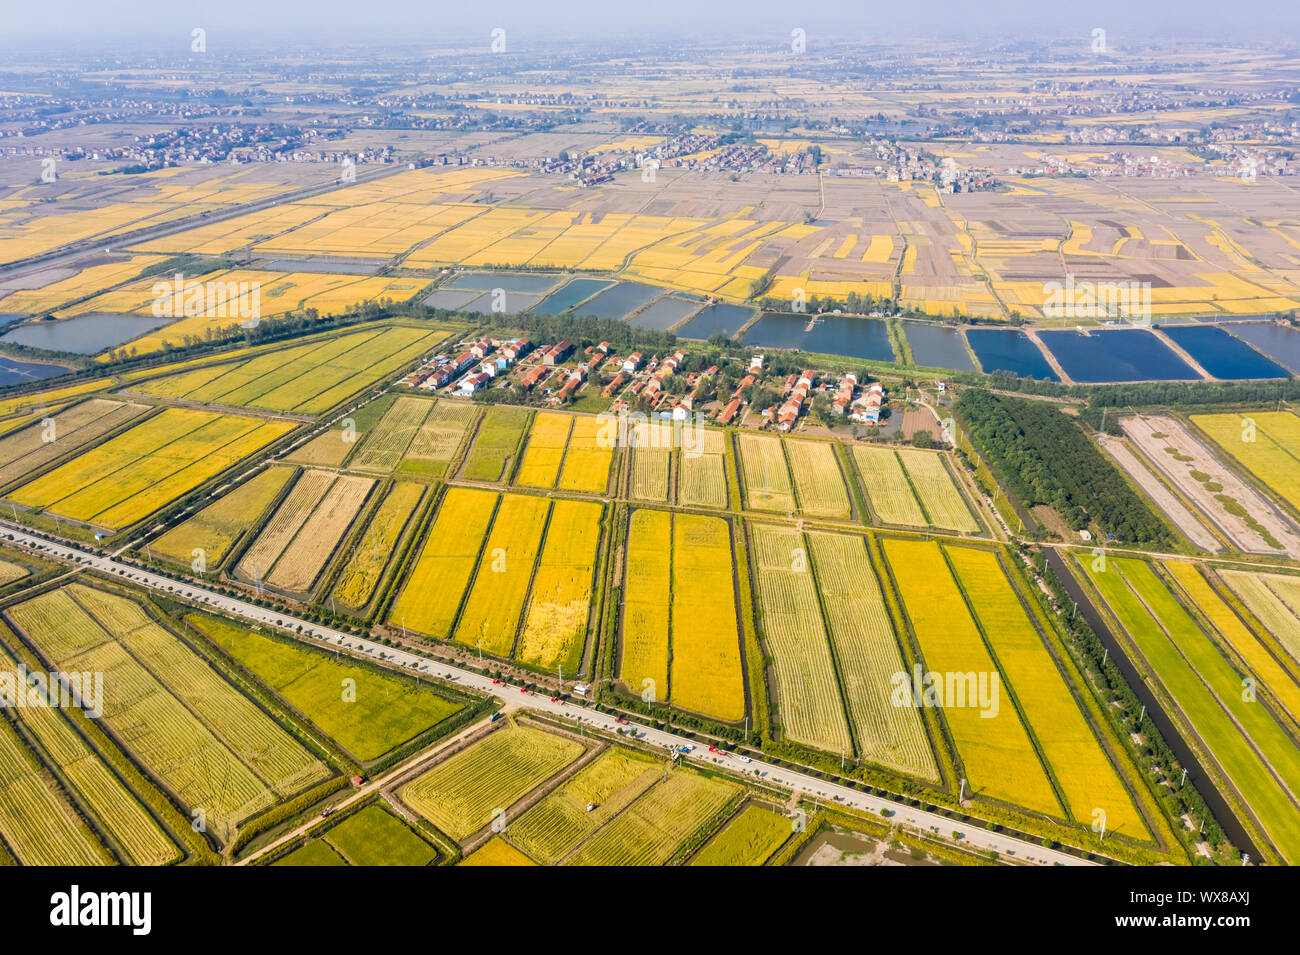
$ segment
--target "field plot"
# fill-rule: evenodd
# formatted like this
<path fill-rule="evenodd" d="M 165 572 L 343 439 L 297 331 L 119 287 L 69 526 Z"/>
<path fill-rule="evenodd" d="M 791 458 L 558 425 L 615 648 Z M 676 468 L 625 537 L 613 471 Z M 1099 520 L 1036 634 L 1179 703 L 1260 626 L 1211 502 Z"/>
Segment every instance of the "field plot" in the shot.
<path fill-rule="evenodd" d="M 368 763 L 423 733 L 461 710 L 464 706 L 440 696 L 428 684 L 415 684 L 394 673 L 381 671 L 323 653 L 296 642 L 252 631 L 219 618 L 192 614 L 187 620 L 234 662 L 266 686 L 359 762 Z M 355 681 L 355 700 L 345 700 L 341 692 L 344 680 Z"/>
<path fill-rule="evenodd" d="M 674 433 L 671 425 L 663 425 L 656 422 L 636 422 L 630 435 L 632 462 L 629 496 L 636 499 L 667 503 L 669 496 L 669 474 L 674 445 L 673 441 Z"/>
<path fill-rule="evenodd" d="M 738 721 L 745 716 L 744 674 L 739 643 L 740 637 L 735 604 L 734 563 L 729 523 L 721 518 L 679 514 L 673 520 L 672 583 L 672 632 L 671 701 L 681 708 L 727 721 Z"/>
<path fill-rule="evenodd" d="M 705 777 L 686 770 L 678 770 L 657 784 L 588 840 L 580 849 L 565 861 L 572 865 L 663 865 L 741 792 L 741 788 L 735 784 Z"/>
<path fill-rule="evenodd" d="M 932 527 L 974 534 L 980 530 L 979 525 L 966 504 L 961 492 L 947 468 L 942 453 L 900 448 L 897 453 Z"/>
<path fill-rule="evenodd" d="M 8 722 L 0 719 L 0 827 L 0 832 L 10 850 L 21 864 L 34 866 L 75 865 L 95 866 L 109 864 L 111 860 L 93 833 L 62 794 Z"/>
<path fill-rule="evenodd" d="M 726 437 L 724 432 L 705 428 L 693 428 L 690 433 L 692 440 L 678 456 L 677 500 L 681 505 L 725 508 L 728 503 L 726 448 Z"/>
<path fill-rule="evenodd" d="M 673 517 L 670 512 L 638 508 L 630 516 L 625 568 L 624 601 L 621 634 L 621 659 L 619 677 L 634 694 L 641 695 L 648 689 L 654 699 L 667 700 L 670 639 L 672 528 Z"/>
<path fill-rule="evenodd" d="M 454 639 L 471 647 L 481 646 L 484 651 L 500 656 L 510 656 L 514 649 L 519 623 L 548 517 L 550 502 L 545 498 L 523 495 L 504 495 L 499 505 L 471 588 L 456 626 Z"/>
<path fill-rule="evenodd" d="M 1264 485 L 1290 504 L 1294 510 L 1300 511 L 1300 418 L 1288 412 L 1252 412 L 1243 417 L 1235 414 L 1193 415 L 1191 420 Z"/>
<path fill-rule="evenodd" d="M 761 866 L 791 837 L 793 830 L 791 819 L 764 805 L 750 802 L 728 822 L 690 861 L 691 866 Z"/>
<path fill-rule="evenodd" d="M 309 592 L 356 517 L 375 483 L 372 479 L 322 472 L 305 472 L 238 564 L 237 571 L 245 580 L 264 581 L 273 589 L 298 594 Z"/>
<path fill-rule="evenodd" d="M 757 583 L 758 605 L 768 653 L 773 657 L 773 682 L 781 731 L 788 740 L 835 753 L 851 748 L 850 736 L 830 649 L 822 622 L 817 592 L 802 533 L 793 528 L 757 523 L 750 524 L 751 556 Z"/>
<path fill-rule="evenodd" d="M 431 326 L 416 328 L 399 325 L 380 325 L 335 336 L 324 336 L 306 343 L 266 352 L 241 361 L 220 365 L 221 373 L 214 375 L 210 366 L 148 381 L 134 387 L 139 393 L 222 405 L 314 415 L 325 411 L 408 364 L 442 340 L 455 326 Z"/>
<path fill-rule="evenodd" d="M 557 500 L 553 503 L 545 539 L 531 587 L 528 607 L 524 620 L 518 656 L 521 661 L 549 671 L 560 665 L 564 673 L 576 674 L 580 666 L 588 630 L 594 573 L 600 538 L 602 505 L 592 502 Z"/>
<path fill-rule="evenodd" d="M 915 708 L 891 706 L 892 676 L 907 670 L 879 582 L 868 555 L 864 536 L 810 530 L 806 536 L 829 635 L 854 736 L 855 749 L 861 758 L 915 776 L 937 781 L 939 774 L 919 711 Z"/>
<path fill-rule="evenodd" d="M 1300 679 L 1284 665 L 1284 652 L 1276 659 L 1268 644 L 1257 637 L 1193 564 L 1179 561 L 1165 561 L 1160 565 L 1176 582 L 1188 602 L 1202 613 L 1214 629 L 1240 656 L 1248 668 L 1260 678 L 1264 686 L 1269 689 L 1294 720 L 1300 721 Z"/>
<path fill-rule="evenodd" d="M 559 489 L 594 494 L 603 494 L 607 490 L 615 443 L 611 436 L 606 433 L 609 429 L 599 417 L 587 415 L 575 416 L 557 486 Z"/>
<path fill-rule="evenodd" d="M 232 491 L 224 495 L 151 543 L 149 551 L 179 563 L 189 564 L 201 556 L 207 568 L 216 569 L 242 534 L 257 523 L 295 473 L 293 468 L 271 467 L 262 471 Z"/>
<path fill-rule="evenodd" d="M 401 474 L 429 477 L 443 477 L 472 427 L 478 410 L 472 405 L 450 401 L 439 401 L 416 432 L 397 471 Z"/>
<path fill-rule="evenodd" d="M 212 831 L 226 838 L 247 816 L 328 776 L 328 769 L 254 703 L 237 690 L 175 636 L 151 620 L 136 602 L 74 583 L 16 605 L 7 611 L 29 640 L 61 670 L 104 672 L 103 722 L 187 807 L 204 809 Z"/>
<path fill-rule="evenodd" d="M 149 410 L 149 406 L 100 398 L 91 398 L 37 421 L 25 428 L 0 438 L 0 487 L 20 479 L 63 455 L 87 446 Z"/>
<path fill-rule="evenodd" d="M 742 433 L 739 437 L 739 448 L 746 501 L 749 507 L 757 510 L 791 514 L 796 510 L 794 494 L 781 440 L 776 436 Z"/>
<path fill-rule="evenodd" d="M 1300 859 L 1300 830 L 1294 825 L 1298 808 L 1294 794 L 1300 791 L 1300 750 L 1265 707 L 1243 700 L 1241 677 L 1146 562 L 1136 558 L 1109 558 L 1103 572 L 1085 570 L 1151 670 L 1252 811 L 1257 821 L 1284 859 L 1293 864 Z"/>
<path fill-rule="evenodd" d="M 386 616 L 389 622 L 438 639 L 447 639 L 455 622 L 461 598 L 472 579 L 485 536 L 492 521 L 499 495 L 486 491 L 453 487 L 447 489 L 415 565 L 407 572 L 404 586 Z"/>
<path fill-rule="evenodd" d="M 402 461 L 413 438 L 435 406 L 434 401 L 402 395 L 397 398 L 375 427 L 368 432 L 363 442 L 350 459 L 350 467 L 360 470 L 390 473 Z"/>
<path fill-rule="evenodd" d="M 428 866 L 439 856 L 436 848 L 422 838 L 404 822 L 381 804 L 371 804 L 331 827 L 317 838 L 327 844 L 352 866 Z"/>
<path fill-rule="evenodd" d="M 253 418 L 182 409 L 167 409 L 11 492 L 9 498 L 18 504 L 115 530 L 132 525 L 230 467 L 252 455 L 293 428 L 289 422 L 263 422 Z"/>
<path fill-rule="evenodd" d="M 971 615 L 959 585 L 947 568 L 939 543 L 889 539 L 882 546 L 928 671 L 940 674 L 990 674 L 989 697 L 992 702 L 991 674 L 998 672 Z M 1064 814 L 1025 727 L 1008 699 L 1000 698 L 995 716 L 983 717 L 981 707 L 967 698 L 962 706 L 949 699 L 942 711 L 973 792 L 1059 817 Z"/>
<path fill-rule="evenodd" d="M 1177 419 L 1171 416 L 1127 416 L 1120 420 L 1125 434 L 1139 450 L 1203 515 L 1223 532 L 1236 548 L 1247 553 L 1283 554 L 1300 559 L 1300 535 L 1264 496 L 1223 463 Z M 1239 422 L 1235 426 L 1235 436 L 1240 440 L 1241 432 Z M 1207 423 L 1221 428 L 1221 420 Z"/>
<path fill-rule="evenodd" d="M 1130 796 L 1103 748 L 1015 591 L 995 552 L 950 546 L 945 550 L 1008 684 L 1013 691 L 1027 722 L 1035 731 L 1044 757 L 1054 775 L 1073 819 L 1089 825 L 1098 807 L 1106 813 L 1108 830 L 1144 840 L 1147 836 L 1145 826 Z M 1001 706 L 1012 705 L 1004 692 Z"/>
<path fill-rule="evenodd" d="M 398 791 L 402 800 L 453 839 L 459 841 L 487 826 L 492 821 L 495 810 L 506 810 L 530 791 L 580 757 L 585 750 L 582 744 L 568 737 L 512 724 L 495 731 L 469 747 L 447 758 Z"/>
<path fill-rule="evenodd" d="M 459 865 L 470 867 L 529 867 L 538 865 L 501 837 L 494 837 L 460 861 Z"/>
<path fill-rule="evenodd" d="M 542 864 L 555 865 L 652 786 L 663 775 L 661 766 L 642 754 L 616 746 L 611 746 L 543 799 L 511 825 L 508 831 L 509 840 Z M 587 807 L 593 804 L 597 807 L 589 812 Z"/>
<path fill-rule="evenodd" d="M 1214 553 L 1224 550 L 1223 546 L 1189 508 L 1158 479 L 1123 439 L 1110 435 L 1103 434 L 1098 437 L 1099 443 L 1129 477 L 1135 483 L 1149 496 L 1159 509 L 1193 545 L 1202 550 Z"/>
<path fill-rule="evenodd" d="M 926 517 L 909 483 L 901 462 L 893 448 L 855 445 L 852 449 L 854 459 L 862 478 L 862 486 L 875 517 L 881 524 L 920 527 L 928 526 Z"/>
<path fill-rule="evenodd" d="M 529 409 L 504 405 L 494 405 L 488 409 L 465 459 L 460 475 L 464 480 L 494 482 L 505 479 L 517 455 L 522 436 L 531 416 Z"/>
<path fill-rule="evenodd" d="M 1247 608 L 1278 641 L 1284 651 L 1295 663 L 1300 663 L 1300 579 L 1282 575 L 1219 570 L 1220 576 L 1245 604 Z"/>
<path fill-rule="evenodd" d="M 361 610 L 370 603 L 386 566 L 397 549 L 398 542 L 423 498 L 426 489 L 419 484 L 399 482 L 394 484 L 372 516 L 354 547 L 332 591 L 332 595 L 346 607 Z"/>
<path fill-rule="evenodd" d="M 539 412 L 534 417 L 520 466 L 515 476 L 515 483 L 526 486 L 544 488 L 554 487 L 560 470 L 574 417 L 569 415 L 551 412 Z"/>
<path fill-rule="evenodd" d="M 834 446 L 826 442 L 799 440 L 786 440 L 784 445 L 794 479 L 801 514 L 818 517 L 849 519 L 851 511 L 847 490 Z"/>

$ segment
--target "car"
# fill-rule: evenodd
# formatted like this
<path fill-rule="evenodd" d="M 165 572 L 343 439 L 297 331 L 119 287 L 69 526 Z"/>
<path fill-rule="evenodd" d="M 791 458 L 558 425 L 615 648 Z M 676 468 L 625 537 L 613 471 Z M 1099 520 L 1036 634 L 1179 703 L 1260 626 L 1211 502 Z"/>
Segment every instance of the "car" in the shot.
<path fill-rule="evenodd" d="M 752 762 L 751 758 L 743 755 L 737 756 L 738 760 L 742 762 L 747 764 Z"/>

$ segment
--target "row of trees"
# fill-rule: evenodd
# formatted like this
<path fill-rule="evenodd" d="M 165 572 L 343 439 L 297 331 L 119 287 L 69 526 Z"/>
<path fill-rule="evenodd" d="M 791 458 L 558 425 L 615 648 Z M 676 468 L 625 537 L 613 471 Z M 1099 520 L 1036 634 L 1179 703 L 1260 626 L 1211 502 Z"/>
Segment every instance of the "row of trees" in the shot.
<path fill-rule="evenodd" d="M 1055 509 L 1072 529 L 1082 529 L 1093 520 L 1106 533 L 1118 541 L 1148 546 L 1168 546 L 1173 543 L 1168 528 L 1146 505 L 1073 418 L 1048 403 L 999 395 L 980 389 L 964 389 L 954 406 L 964 419 L 973 438 L 999 478 L 1027 507 L 1045 503 Z"/>

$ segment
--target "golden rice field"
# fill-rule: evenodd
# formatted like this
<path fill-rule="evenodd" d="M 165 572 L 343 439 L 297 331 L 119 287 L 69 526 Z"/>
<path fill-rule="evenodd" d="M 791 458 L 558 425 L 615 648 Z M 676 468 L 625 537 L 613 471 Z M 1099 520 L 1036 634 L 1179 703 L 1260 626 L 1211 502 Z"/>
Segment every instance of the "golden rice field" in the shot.
<path fill-rule="evenodd" d="M 859 535 L 810 530 L 806 535 L 825 618 L 825 626 L 834 654 L 857 753 L 862 758 L 913 776 L 937 781 L 940 776 L 921 715 L 915 708 L 891 706 L 892 676 L 907 669 L 880 584 L 867 551 L 867 539 Z"/>
<path fill-rule="evenodd" d="M 463 858 L 459 865 L 469 867 L 524 867 L 533 866 L 537 864 L 500 837 L 493 837 L 473 852 Z"/>
<path fill-rule="evenodd" d="M 1265 487 L 1289 503 L 1293 509 L 1300 510 L 1300 418 L 1288 412 L 1252 412 L 1246 415 L 1230 414 L 1192 415 L 1191 420 Z"/>
<path fill-rule="evenodd" d="M 312 415 L 321 413 L 406 366 L 441 341 L 453 327 L 433 325 L 414 328 L 401 325 L 376 324 L 345 334 L 319 337 L 305 343 L 262 352 L 243 360 L 211 366 L 203 366 L 141 383 L 134 388 L 141 393 L 162 398 L 175 398 L 219 405 Z"/>
<path fill-rule="evenodd" d="M 63 455 L 90 445 L 151 409 L 146 405 L 120 402 L 104 398 L 89 398 L 54 414 L 35 419 L 29 426 L 9 433 L 0 439 L 0 486 L 9 484 L 39 469 Z"/>
<path fill-rule="evenodd" d="M 485 544 L 476 574 L 455 629 L 454 640 L 499 656 L 510 656 L 514 650 L 519 624 L 546 525 L 550 503 L 546 498 L 509 494 L 503 496 Z"/>
<path fill-rule="evenodd" d="M 665 447 L 634 447 L 631 452 L 632 460 L 629 496 L 635 499 L 667 503 L 669 492 L 669 474 L 672 449 Z"/>
<path fill-rule="evenodd" d="M 856 445 L 851 449 L 861 477 L 863 490 L 876 520 L 881 524 L 920 527 L 928 526 L 926 517 L 909 483 L 901 461 L 893 448 L 865 445 Z"/>
<path fill-rule="evenodd" d="M 54 404 L 95 391 L 104 389 L 112 384 L 112 379 L 100 378 L 81 382 L 72 385 L 0 399 L 0 416 L 6 416 L 23 410 L 42 409 Z"/>
<path fill-rule="evenodd" d="M 593 582 L 601 528 L 602 505 L 592 502 L 556 500 L 552 506 L 546 537 L 532 582 L 528 606 L 523 622 L 518 656 L 521 661 L 549 670 L 561 667 L 563 673 L 576 674 L 580 665 L 588 631 Z"/>
<path fill-rule="evenodd" d="M 42 315 L 55 311 L 63 304 L 80 299 L 137 277 L 144 268 L 156 261 L 150 256 L 135 255 L 124 261 L 116 261 L 80 269 L 76 274 L 36 289 L 25 289 L 12 292 L 0 299 L 0 311 L 7 314 Z"/>
<path fill-rule="evenodd" d="M 677 494 L 679 503 L 688 506 L 699 506 L 725 508 L 728 502 L 726 451 L 726 440 L 724 432 L 702 428 L 697 428 L 692 431 L 694 442 L 692 446 L 684 447 L 678 458 Z"/>
<path fill-rule="evenodd" d="M 18 488 L 8 496 L 18 504 L 111 529 L 125 528 L 152 514 L 199 485 L 259 451 L 294 427 L 290 422 L 263 422 L 253 418 L 184 409 L 167 409 Z"/>
<path fill-rule="evenodd" d="M 543 865 L 557 865 L 584 841 L 637 799 L 663 775 L 661 766 L 643 754 L 612 745 L 554 790 L 512 824 L 507 831 L 510 841 Z M 595 803 L 596 808 L 589 812 L 586 806 Z"/>
<path fill-rule="evenodd" d="M 14 708 L 14 716 L 35 739 L 74 786 L 101 830 L 106 832 L 120 847 L 129 863 L 137 865 L 164 865 L 178 858 L 179 851 L 133 794 L 56 708 L 48 706 Z M 22 686 L 13 659 L 0 652 L 0 671 L 7 673 L 15 686 Z M 19 796 L 6 786 L 7 804 L 20 805 Z M 12 836 L 1 823 L 0 828 L 11 845 L 23 835 Z M 66 859 L 58 859 L 57 864 L 66 864 Z"/>
<path fill-rule="evenodd" d="M 373 597 L 388 562 L 397 549 L 398 542 L 424 497 L 425 489 L 422 485 L 398 481 L 393 485 L 357 540 L 332 590 L 332 596 L 345 606 L 358 610 L 367 606 Z"/>
<path fill-rule="evenodd" d="M 725 721 L 740 721 L 745 715 L 744 671 L 740 650 L 740 636 L 735 605 L 734 564 L 729 523 L 721 518 L 678 513 L 673 520 L 672 583 L 672 655 L 670 685 L 672 703 L 678 707 Z"/>
<path fill-rule="evenodd" d="M 565 862 L 569 865 L 621 865 L 654 866 L 666 864 L 677 851 L 725 809 L 743 790 L 736 784 L 700 775 L 684 768 L 669 774 L 667 779 L 657 783 L 591 838 Z"/>
<path fill-rule="evenodd" d="M 1108 830 L 1141 839 L 1147 838 L 1146 828 L 1114 766 L 1099 743 L 1097 730 L 1088 722 L 994 552 L 969 548 L 947 547 L 947 555 L 983 629 L 984 635 L 1030 726 L 1035 730 L 1040 748 L 1055 777 L 1071 816 L 1078 822 L 1091 824 L 1094 810 L 1101 808 L 1106 814 Z"/>
<path fill-rule="evenodd" d="M 852 513 L 847 490 L 834 446 L 826 442 L 789 440 L 783 442 L 795 483 L 800 513 L 815 517 L 848 519 Z"/>
<path fill-rule="evenodd" d="M 242 534 L 257 523 L 295 473 L 293 468 L 269 467 L 151 542 L 150 553 L 181 563 L 189 564 L 201 556 L 206 567 L 215 570 Z M 195 554 L 195 549 L 203 551 L 201 555 Z"/>
<path fill-rule="evenodd" d="M 557 489 L 596 494 L 605 494 L 609 484 L 609 474 L 613 458 L 614 444 L 608 439 L 599 416 L 579 415 L 574 418 L 572 429 L 569 435 L 562 468 L 557 485 Z M 526 456 L 524 466 L 528 464 Z"/>
<path fill-rule="evenodd" d="M 389 610 L 387 619 L 390 624 L 440 639 L 449 637 L 459 609 L 460 599 L 472 579 L 484 538 L 492 521 L 499 495 L 490 491 L 452 487 L 447 489 L 415 563 L 406 574 L 404 585 Z"/>
<path fill-rule="evenodd" d="M 9 612 L 31 642 L 54 664 L 63 669 L 104 673 L 103 721 L 119 740 L 124 740 L 140 762 L 176 795 L 186 807 L 205 809 L 209 830 L 225 840 L 246 817 L 328 775 L 327 768 L 264 712 L 173 635 L 152 621 L 134 601 L 72 583 L 14 606 Z"/>
<path fill-rule="evenodd" d="M 1243 661 L 1294 719 L 1300 720 L 1300 682 L 1274 655 L 1269 645 L 1252 631 L 1192 563 L 1177 561 L 1165 561 L 1160 565 L 1176 582 L 1188 602 L 1197 607 L 1226 643 L 1240 655 Z M 1295 629 L 1300 633 L 1300 622 L 1296 622 Z"/>
<path fill-rule="evenodd" d="M 830 648 L 822 622 L 816 586 L 803 535 L 793 527 L 755 523 L 750 524 L 751 558 L 757 583 L 758 608 L 767 653 L 773 658 L 772 685 L 781 733 L 786 739 L 822 750 L 840 752 L 851 748 L 850 736 Z"/>
<path fill-rule="evenodd" d="M 928 672 L 990 674 L 998 672 L 954 578 L 949 570 L 939 543 L 886 538 L 882 545 Z M 1057 817 L 1064 813 L 1028 735 L 1006 692 L 999 693 L 997 716 L 985 719 L 977 706 L 948 706 L 941 710 L 973 792 Z"/>
<path fill-rule="evenodd" d="M 897 452 L 917 496 L 927 515 L 930 526 L 967 533 L 977 533 L 980 528 L 947 467 L 943 455 L 937 452 L 902 448 Z"/>
<path fill-rule="evenodd" d="M 759 866 L 764 864 L 794 833 L 792 820 L 768 806 L 750 802 L 724 826 L 690 861 L 691 866 Z"/>
<path fill-rule="evenodd" d="M 739 437 L 741 471 L 747 505 L 756 510 L 793 514 L 796 509 L 794 494 L 791 484 L 790 474 L 780 438 L 768 435 L 742 433 Z"/>
<path fill-rule="evenodd" d="M 403 801 L 453 839 L 460 841 L 489 825 L 500 814 L 537 786 L 580 757 L 585 749 L 582 744 L 568 737 L 523 726 L 508 724 L 465 749 L 449 757 L 401 788 L 398 793 Z"/>
<path fill-rule="evenodd" d="M 672 553 L 672 513 L 665 511 L 637 509 L 630 516 L 625 565 L 624 598 L 620 639 L 621 646 L 620 679 L 639 697 L 649 691 L 651 700 L 667 700 L 670 634 L 671 578 L 669 571 Z"/>
<path fill-rule="evenodd" d="M 521 462 L 515 477 L 515 483 L 524 486 L 544 488 L 554 487 L 560 470 L 574 416 L 551 412 L 539 412 L 534 416 Z"/>

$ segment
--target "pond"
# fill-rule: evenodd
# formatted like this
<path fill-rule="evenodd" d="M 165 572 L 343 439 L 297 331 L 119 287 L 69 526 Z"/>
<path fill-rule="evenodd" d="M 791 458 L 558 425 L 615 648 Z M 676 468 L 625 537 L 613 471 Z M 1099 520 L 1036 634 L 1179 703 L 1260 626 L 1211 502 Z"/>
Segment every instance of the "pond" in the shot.
<path fill-rule="evenodd" d="M 575 315 L 616 319 L 620 319 L 664 292 L 663 288 L 634 282 L 621 282 L 598 295 L 575 310 Z"/>
<path fill-rule="evenodd" d="M 745 345 L 754 347 L 796 349 L 822 354 L 837 355 L 892 363 L 894 358 L 885 321 L 877 319 L 851 318 L 843 316 L 818 316 L 812 330 L 807 329 L 812 316 L 765 313 L 745 334 L 742 340 Z"/>
<path fill-rule="evenodd" d="M 612 283 L 606 280 L 579 278 L 571 281 L 566 285 L 547 296 L 534 310 L 537 314 L 557 315 L 578 304 L 600 291 L 609 288 Z"/>
<path fill-rule="evenodd" d="M 1231 334 L 1236 337 L 1255 346 L 1259 350 L 1295 373 L 1300 374 L 1300 331 L 1270 322 L 1237 324 L 1231 326 Z"/>
<path fill-rule="evenodd" d="M 1022 330 L 1008 328 L 1004 329 L 971 329 L 967 331 L 966 337 L 984 372 L 1007 371 L 1024 378 L 1041 379 L 1060 381 L 1059 377 L 1035 343 Z"/>
<path fill-rule="evenodd" d="M 913 355 L 916 366 L 964 371 L 976 371 L 975 365 L 966 347 L 964 338 L 959 328 L 952 326 L 913 322 L 902 322 L 903 327 Z"/>
<path fill-rule="evenodd" d="M 69 369 L 62 366 L 38 362 L 23 361 L 0 355 L 0 387 L 8 386 L 25 382 L 49 378 L 66 373 Z"/>
<path fill-rule="evenodd" d="M 684 326 L 678 330 L 679 337 L 706 340 L 720 333 L 731 337 L 753 317 L 755 311 L 751 308 L 728 304 L 715 304 L 704 308 Z"/>
<path fill-rule="evenodd" d="M 629 325 L 647 330 L 666 331 L 683 320 L 700 306 L 698 302 L 692 302 L 673 296 L 666 296 L 627 319 Z"/>
<path fill-rule="evenodd" d="M 1086 332 L 1071 330 L 1040 331 L 1038 335 L 1072 380 L 1083 383 L 1178 380 L 1197 380 L 1200 376 L 1165 343 L 1149 330 L 1138 328 L 1093 329 Z"/>
<path fill-rule="evenodd" d="M 551 289 L 559 282 L 561 277 L 557 275 L 514 273 L 473 272 L 455 275 L 447 287 L 459 289 L 471 289 L 486 291 L 501 288 L 508 292 L 525 292 L 539 294 Z"/>
<path fill-rule="evenodd" d="M 121 344 L 168 323 L 169 319 L 151 316 L 98 313 L 90 313 L 76 317 L 17 326 L 0 337 L 0 342 L 8 342 L 35 348 L 89 355 Z"/>
<path fill-rule="evenodd" d="M 266 270 L 293 272 L 339 274 L 370 275 L 378 271 L 383 262 L 366 263 L 347 261 L 317 261 L 284 259 L 270 262 L 265 266 Z"/>
<path fill-rule="evenodd" d="M 1162 327 L 1162 331 L 1181 347 L 1212 376 L 1223 380 L 1284 378 L 1289 376 L 1287 370 L 1219 327 L 1203 325 L 1192 326 Z"/>

